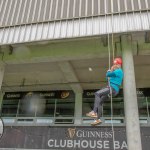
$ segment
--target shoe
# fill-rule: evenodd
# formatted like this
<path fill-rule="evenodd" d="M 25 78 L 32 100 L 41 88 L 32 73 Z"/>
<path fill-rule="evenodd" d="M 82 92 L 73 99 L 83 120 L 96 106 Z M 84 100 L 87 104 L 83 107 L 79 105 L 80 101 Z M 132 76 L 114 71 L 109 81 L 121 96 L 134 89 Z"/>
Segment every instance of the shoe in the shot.
<path fill-rule="evenodd" d="M 95 120 L 94 120 L 93 124 L 92 122 L 91 125 L 95 126 L 103 122 L 99 119 Z"/>
<path fill-rule="evenodd" d="M 86 116 L 94 118 L 97 118 L 97 113 L 96 113 L 93 111 L 92 111 L 88 113 L 87 112 Z"/>

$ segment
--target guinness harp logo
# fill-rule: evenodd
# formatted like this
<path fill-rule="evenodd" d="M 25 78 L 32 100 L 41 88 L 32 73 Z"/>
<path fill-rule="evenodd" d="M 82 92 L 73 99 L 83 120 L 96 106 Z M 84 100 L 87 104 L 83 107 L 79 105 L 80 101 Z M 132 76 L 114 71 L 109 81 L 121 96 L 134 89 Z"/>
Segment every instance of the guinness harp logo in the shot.
<path fill-rule="evenodd" d="M 68 97 L 69 97 L 70 93 L 67 91 L 63 91 L 61 94 L 61 98 L 64 99 Z"/>
<path fill-rule="evenodd" d="M 71 138 L 73 138 L 75 134 L 75 128 L 68 128 L 68 136 Z"/>

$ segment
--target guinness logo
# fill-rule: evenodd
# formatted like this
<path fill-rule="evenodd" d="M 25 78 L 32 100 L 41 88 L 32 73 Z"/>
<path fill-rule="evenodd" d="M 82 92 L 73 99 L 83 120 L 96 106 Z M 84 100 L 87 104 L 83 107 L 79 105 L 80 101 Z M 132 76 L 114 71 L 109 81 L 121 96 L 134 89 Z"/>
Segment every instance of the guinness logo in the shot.
<path fill-rule="evenodd" d="M 75 134 L 75 128 L 68 128 L 68 136 L 71 138 L 73 138 Z"/>
<path fill-rule="evenodd" d="M 69 97 L 70 93 L 67 91 L 65 91 L 61 93 L 61 98 L 64 99 L 68 97 Z"/>

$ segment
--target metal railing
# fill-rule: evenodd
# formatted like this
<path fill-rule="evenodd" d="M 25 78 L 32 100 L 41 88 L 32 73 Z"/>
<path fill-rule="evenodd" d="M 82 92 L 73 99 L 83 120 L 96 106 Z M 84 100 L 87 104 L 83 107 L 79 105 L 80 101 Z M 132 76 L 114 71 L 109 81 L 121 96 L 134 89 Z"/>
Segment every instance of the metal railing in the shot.
<path fill-rule="evenodd" d="M 71 126 L 91 126 L 91 124 L 89 123 L 93 122 L 93 119 L 87 117 L 83 117 L 82 119 L 82 123 L 79 125 L 74 124 L 75 117 L 55 117 L 57 118 L 51 117 L 2 117 L 2 119 L 4 123 L 5 126 Z M 125 117 L 113 117 L 112 121 L 115 127 L 116 126 L 125 126 L 126 124 Z M 150 118 L 146 117 L 141 117 L 139 118 L 140 126 L 150 126 Z M 101 118 L 102 122 L 100 125 L 101 126 L 111 126 L 111 118 L 109 117 L 103 117 Z M 63 122 L 60 121 L 62 120 Z"/>

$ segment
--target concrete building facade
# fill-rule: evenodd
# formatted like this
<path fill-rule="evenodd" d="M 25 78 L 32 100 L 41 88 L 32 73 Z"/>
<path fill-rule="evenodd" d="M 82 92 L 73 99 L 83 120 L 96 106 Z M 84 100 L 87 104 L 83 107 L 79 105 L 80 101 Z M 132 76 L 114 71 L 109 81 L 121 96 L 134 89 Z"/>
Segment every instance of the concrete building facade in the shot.
<path fill-rule="evenodd" d="M 105 149 L 112 149 L 147 150 L 150 144 L 144 140 L 149 138 L 150 130 L 150 120 L 149 116 L 150 106 L 150 43 L 150 0 L 49 0 L 0 0 L 0 51 L 1 59 L 0 63 L 1 109 L 1 113 L 2 119 L 6 128 L 0 144 L 2 148 L 23 149 L 66 149 L 70 147 L 76 149 L 80 149 L 85 148 L 90 149 L 94 148 Z M 120 96 L 114 99 L 114 114 L 113 119 L 114 133 L 110 118 L 110 102 L 103 107 L 103 123 L 99 126 L 93 129 L 89 125 L 91 119 L 85 117 L 85 112 L 92 108 L 94 98 L 93 94 L 95 90 L 107 85 L 105 78 L 105 74 L 114 57 L 121 56 L 123 60 L 124 80 Z M 7 142 L 11 136 L 11 131 L 17 137 L 18 141 L 11 142 Z M 75 136 L 75 143 L 68 144 L 68 135 L 71 140 Z M 59 131 L 62 139 L 66 140 L 63 144 L 58 133 L 54 132 L 55 130 Z M 114 134 L 116 139 L 121 140 L 119 144 L 112 139 Z M 94 140 L 95 145 L 88 145 L 90 139 Z M 31 131 L 33 131 L 31 137 L 32 145 L 28 140 Z M 97 142 L 96 133 L 102 140 Z M 36 135 L 36 131 L 41 138 L 37 139 Z M 69 133 L 64 138 L 64 132 Z M 35 97 L 39 100 L 32 101 Z M 83 140 L 77 140 L 82 136 Z M 105 137 L 100 136 L 103 132 Z M 50 125 L 51 129 L 46 128 Z M 58 144 L 55 140 L 61 142 Z M 119 138 L 124 136 L 124 139 Z"/>

